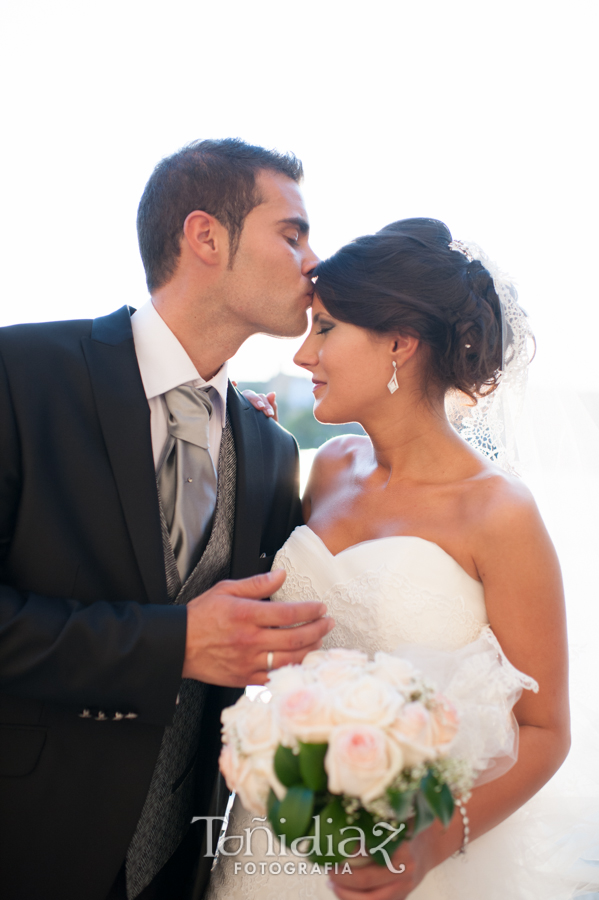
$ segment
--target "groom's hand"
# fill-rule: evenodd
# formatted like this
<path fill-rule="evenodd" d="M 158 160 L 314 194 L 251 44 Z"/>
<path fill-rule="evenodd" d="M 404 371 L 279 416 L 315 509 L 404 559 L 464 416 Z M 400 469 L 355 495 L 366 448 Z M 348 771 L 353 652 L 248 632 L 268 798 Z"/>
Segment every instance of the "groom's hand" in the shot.
<path fill-rule="evenodd" d="M 286 576 L 283 570 L 275 571 L 240 580 L 222 581 L 187 604 L 187 632 L 183 676 L 209 683 L 233 687 L 264 684 L 268 675 L 269 653 L 271 668 L 300 663 L 307 653 L 320 647 L 322 639 L 334 626 L 332 619 L 326 617 L 326 605 L 316 601 L 292 603 L 263 603 L 259 601 L 270 596 L 282 586 Z"/>

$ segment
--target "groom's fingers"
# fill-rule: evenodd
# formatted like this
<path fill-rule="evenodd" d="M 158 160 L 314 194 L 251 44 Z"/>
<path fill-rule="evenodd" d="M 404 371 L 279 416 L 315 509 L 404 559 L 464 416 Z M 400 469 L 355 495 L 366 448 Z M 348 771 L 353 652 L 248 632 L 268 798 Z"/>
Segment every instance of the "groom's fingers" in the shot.
<path fill-rule="evenodd" d="M 319 601 L 307 601 L 294 603 L 250 604 L 239 611 L 239 615 L 263 628 L 281 628 L 295 626 L 321 618 L 327 614 L 327 606 Z M 281 569 L 235 581 L 220 582 L 222 590 L 230 595 L 244 599 L 264 599 L 275 593 L 285 581 L 286 573 Z"/>
<path fill-rule="evenodd" d="M 285 581 L 286 575 L 285 570 L 278 569 L 273 571 L 237 580 L 231 580 L 220 582 L 219 585 L 223 591 L 228 593 L 233 596 L 249 599 L 263 599 L 267 598 L 277 591 Z"/>
<path fill-rule="evenodd" d="M 269 651 L 276 656 L 275 667 L 291 663 L 299 663 L 307 653 L 320 647 L 322 639 L 334 625 L 330 618 L 323 618 L 327 607 L 318 601 L 301 603 L 260 603 L 280 588 L 287 576 L 280 570 L 245 579 L 220 582 L 187 604 L 187 629 L 183 677 L 233 687 L 264 683 L 266 675 L 264 669 Z"/>

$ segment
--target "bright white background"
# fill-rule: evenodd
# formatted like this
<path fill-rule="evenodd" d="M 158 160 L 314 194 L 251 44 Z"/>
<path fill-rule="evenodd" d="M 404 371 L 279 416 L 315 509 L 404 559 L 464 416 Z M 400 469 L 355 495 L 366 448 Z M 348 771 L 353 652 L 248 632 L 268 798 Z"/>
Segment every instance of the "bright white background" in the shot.
<path fill-rule="evenodd" d="M 135 235 L 136 207 L 155 162 L 192 139 L 231 136 L 298 154 L 306 168 L 305 194 L 313 228 L 313 247 L 323 257 L 354 237 L 403 217 L 423 215 L 444 219 L 456 238 L 474 239 L 516 278 L 539 341 L 530 381 L 599 391 L 598 203 L 597 52 L 598 0 L 310 0 L 293 3 L 277 0 L 102 0 L 3 0 L 0 9 L 0 82 L 2 86 L 0 164 L 1 252 L 0 323 L 101 315 L 124 304 L 139 305 L 147 296 Z M 535 492 L 560 552 L 567 587 L 575 695 L 597 681 L 596 639 L 599 611 L 596 576 L 599 439 L 567 395 L 560 414 L 550 410 L 547 449 L 561 453 L 557 437 L 566 421 L 588 426 L 590 438 L 582 443 L 590 461 L 582 473 L 568 464 L 538 470 Z M 267 378 L 282 368 L 299 373 L 290 362 L 295 343 L 255 337 L 239 352 L 230 369 L 239 380 Z M 591 747 L 575 714 L 575 746 L 569 771 L 581 769 L 581 748 Z"/>
<path fill-rule="evenodd" d="M 540 342 L 533 379 L 561 378 L 580 388 L 599 389 L 596 348 L 599 319 L 597 280 L 597 90 L 596 41 L 599 6 L 595 0 L 502 0 L 418 1 L 307 0 L 303 3 L 178 0 L 105 0 L 100 5 L 67 0 L 3 0 L 1 11 L 2 141 L 0 159 L 2 277 L 0 323 L 100 315 L 126 303 L 138 306 L 146 297 L 135 232 L 135 210 L 146 180 L 158 159 L 195 138 L 233 136 L 296 153 L 306 165 L 305 189 L 316 251 L 325 256 L 345 241 L 405 216 L 426 215 L 444 219 L 457 237 L 474 239 L 515 276 Z M 281 367 L 293 372 L 290 343 L 256 337 L 239 354 L 231 368 L 238 379 L 268 377 Z"/>

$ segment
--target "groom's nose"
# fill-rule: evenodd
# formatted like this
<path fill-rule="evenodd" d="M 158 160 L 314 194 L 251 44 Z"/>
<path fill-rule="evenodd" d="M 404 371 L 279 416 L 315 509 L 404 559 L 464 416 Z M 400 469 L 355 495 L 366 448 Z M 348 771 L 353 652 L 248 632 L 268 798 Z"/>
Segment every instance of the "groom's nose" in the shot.
<path fill-rule="evenodd" d="M 309 277 L 317 265 L 320 261 L 319 257 L 314 252 L 308 244 L 306 251 L 306 254 L 302 263 L 302 274 L 303 274 Z"/>

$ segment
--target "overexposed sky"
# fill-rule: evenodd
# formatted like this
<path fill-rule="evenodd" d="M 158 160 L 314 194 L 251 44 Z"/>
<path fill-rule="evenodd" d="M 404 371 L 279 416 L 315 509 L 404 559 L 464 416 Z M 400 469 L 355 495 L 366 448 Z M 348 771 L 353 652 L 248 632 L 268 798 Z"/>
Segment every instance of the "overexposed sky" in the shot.
<path fill-rule="evenodd" d="M 0 186 L 3 268 L 0 323 L 99 315 L 125 304 L 138 305 L 147 298 L 134 227 L 137 203 L 152 168 L 160 158 L 195 138 L 233 136 L 298 154 L 306 170 L 305 192 L 316 251 L 325 256 L 350 239 L 405 216 L 424 215 L 444 219 L 456 237 L 474 239 L 515 276 L 538 338 L 539 352 L 532 373 L 533 380 L 561 380 L 573 386 L 598 390 L 599 292 L 594 268 L 599 246 L 597 171 L 598 0 L 432 2 L 325 0 L 288 4 L 266 0 L 206 4 L 195 0 L 108 0 L 96 5 L 66 0 L 3 0 L 0 10 L 0 71 L 3 87 Z M 282 366 L 289 372 L 294 343 L 257 337 L 248 342 L 231 365 L 239 379 L 267 378 Z"/>

